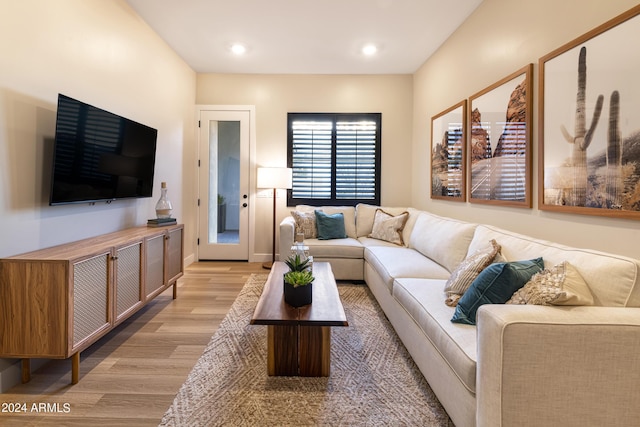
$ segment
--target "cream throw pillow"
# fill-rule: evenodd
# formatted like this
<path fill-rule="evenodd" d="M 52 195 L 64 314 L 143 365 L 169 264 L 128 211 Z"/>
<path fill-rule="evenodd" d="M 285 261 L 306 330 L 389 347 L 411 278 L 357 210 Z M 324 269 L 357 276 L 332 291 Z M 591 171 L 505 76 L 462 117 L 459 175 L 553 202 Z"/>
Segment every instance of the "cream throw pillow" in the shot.
<path fill-rule="evenodd" d="M 488 266 L 494 262 L 494 258 L 500 253 L 501 247 L 496 241 L 492 239 L 487 247 L 479 249 L 474 253 L 466 257 L 457 267 L 446 282 L 444 291 L 448 296 L 446 304 L 451 306 L 455 306 L 458 300 L 470 286 L 474 279 Z"/>
<path fill-rule="evenodd" d="M 594 301 L 589 287 L 575 267 L 566 261 L 551 268 L 542 271 L 534 275 L 522 288 L 515 292 L 507 304 L 563 305 L 573 306 L 582 305 L 593 305 Z"/>
<path fill-rule="evenodd" d="M 291 213 L 295 221 L 295 234 L 303 233 L 305 239 L 317 238 L 316 216 L 314 212 L 302 212 L 293 210 Z"/>
<path fill-rule="evenodd" d="M 409 215 L 408 211 L 396 216 L 389 214 L 381 209 L 377 209 L 374 217 L 374 221 L 372 231 L 368 237 L 393 243 L 399 245 L 403 245 L 404 243 L 402 235 L 402 232 L 407 221 Z"/>

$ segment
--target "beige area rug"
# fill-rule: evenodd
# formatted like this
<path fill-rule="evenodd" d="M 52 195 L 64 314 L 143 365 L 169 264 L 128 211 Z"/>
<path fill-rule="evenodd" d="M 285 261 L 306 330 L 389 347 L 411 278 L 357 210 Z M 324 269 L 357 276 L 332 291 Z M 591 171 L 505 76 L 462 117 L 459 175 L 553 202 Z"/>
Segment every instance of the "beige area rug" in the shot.
<path fill-rule="evenodd" d="M 250 326 L 249 322 L 257 303 L 267 276 L 262 274 L 251 276 L 161 421 L 162 426 L 418 426 L 453 426 L 446 413 L 365 285 L 339 284 L 339 290 L 350 327 L 332 327 L 331 376 L 327 378 L 268 377 L 266 367 L 266 326 Z"/>

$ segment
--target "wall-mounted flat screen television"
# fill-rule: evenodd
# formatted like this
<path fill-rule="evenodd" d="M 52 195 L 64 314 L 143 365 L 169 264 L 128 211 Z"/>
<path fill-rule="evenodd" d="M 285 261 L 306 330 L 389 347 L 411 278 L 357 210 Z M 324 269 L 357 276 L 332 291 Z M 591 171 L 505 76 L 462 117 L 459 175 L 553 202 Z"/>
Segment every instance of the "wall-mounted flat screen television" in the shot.
<path fill-rule="evenodd" d="M 50 199 L 50 205 L 104 201 L 108 202 L 125 198 L 139 198 L 152 196 L 157 136 L 157 130 L 61 94 L 59 94 L 57 112 Z"/>

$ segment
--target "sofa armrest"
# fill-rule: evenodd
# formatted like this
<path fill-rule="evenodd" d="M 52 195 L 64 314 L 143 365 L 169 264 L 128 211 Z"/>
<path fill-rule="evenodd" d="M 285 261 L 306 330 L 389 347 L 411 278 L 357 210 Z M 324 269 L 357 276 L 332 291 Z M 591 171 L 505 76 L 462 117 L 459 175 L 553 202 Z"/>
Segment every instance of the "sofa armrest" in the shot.
<path fill-rule="evenodd" d="M 279 242 L 278 246 L 279 254 L 278 260 L 283 261 L 288 257 L 291 252 L 291 247 L 294 243 L 295 231 L 295 219 L 291 216 L 287 216 L 281 221 L 279 228 Z"/>
<path fill-rule="evenodd" d="M 615 425 L 631 425 L 640 420 L 640 308 L 519 306 L 509 305 L 484 305 L 478 311 L 478 347 L 476 380 L 477 426 L 543 425 L 548 426 Z"/>

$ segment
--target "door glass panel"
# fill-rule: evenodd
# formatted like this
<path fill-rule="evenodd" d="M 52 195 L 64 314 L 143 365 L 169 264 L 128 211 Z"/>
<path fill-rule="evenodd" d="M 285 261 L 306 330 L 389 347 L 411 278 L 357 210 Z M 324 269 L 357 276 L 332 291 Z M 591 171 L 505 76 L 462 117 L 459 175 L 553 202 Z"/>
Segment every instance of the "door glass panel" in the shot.
<path fill-rule="evenodd" d="M 211 121 L 210 125 L 209 150 L 210 157 L 209 162 L 210 167 L 209 176 L 209 228 L 208 232 L 209 243 L 228 244 L 239 244 L 240 214 L 240 121 Z"/>

